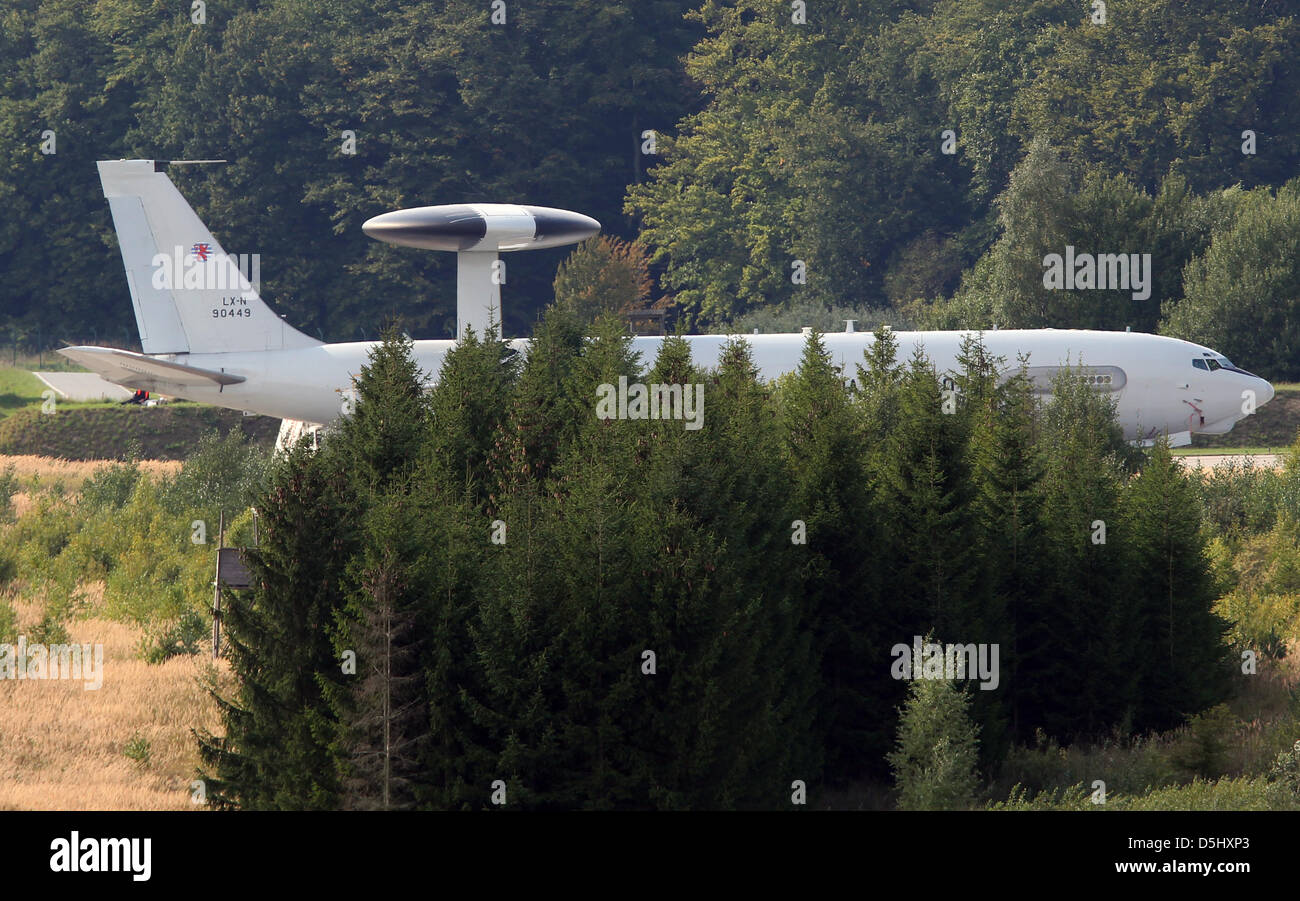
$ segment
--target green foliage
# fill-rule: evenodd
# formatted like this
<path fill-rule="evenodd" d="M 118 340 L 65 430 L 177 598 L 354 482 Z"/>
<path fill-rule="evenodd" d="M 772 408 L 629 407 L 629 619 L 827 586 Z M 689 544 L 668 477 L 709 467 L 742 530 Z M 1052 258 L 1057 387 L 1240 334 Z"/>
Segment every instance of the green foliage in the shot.
<path fill-rule="evenodd" d="M 0 524 L 12 521 L 13 517 L 12 502 L 13 496 L 19 487 L 19 482 L 15 475 L 15 467 L 11 464 L 0 472 Z"/>
<path fill-rule="evenodd" d="M 67 644 L 70 640 L 69 634 L 60 617 L 60 613 L 52 606 L 44 612 L 41 619 L 29 632 L 28 639 L 30 643 L 46 645 L 57 644 Z"/>
<path fill-rule="evenodd" d="M 159 664 L 180 655 L 194 655 L 200 652 L 200 642 L 209 637 L 211 626 L 210 619 L 206 619 L 200 611 L 186 607 L 174 621 L 145 636 L 141 641 L 140 655 L 147 663 Z"/>
<path fill-rule="evenodd" d="M 151 743 L 142 734 L 134 733 L 123 747 L 123 755 L 134 762 L 143 769 L 149 765 L 151 757 Z"/>
<path fill-rule="evenodd" d="M 0 590 L 7 588 L 16 577 L 18 572 L 17 563 L 8 548 L 0 545 Z"/>
<path fill-rule="evenodd" d="M 1268 798 L 1273 809 L 1295 809 L 1300 807 L 1300 740 L 1289 749 L 1279 753 L 1268 775 Z"/>
<path fill-rule="evenodd" d="M 1228 626 L 1213 610 L 1218 585 L 1207 555 L 1204 536 L 1196 520 L 1185 513 L 1196 506 L 1190 477 L 1171 455 L 1163 439 L 1153 449 L 1140 472 L 1131 482 L 1124 496 L 1123 525 L 1127 532 L 1125 547 L 1134 570 L 1145 574 L 1127 602 L 1137 610 L 1143 656 L 1141 700 L 1135 714 L 1138 729 L 1163 729 L 1177 724 L 1188 711 L 1203 710 L 1227 697 L 1227 659 L 1224 635 Z M 1220 774 L 1201 770 L 1206 777 Z"/>
<path fill-rule="evenodd" d="M 257 589 L 232 601 L 227 623 L 236 692 L 221 697 L 226 738 L 202 737 L 201 752 L 220 807 L 487 808 L 494 779 L 507 783 L 508 804 L 528 809 L 761 808 L 782 804 L 793 773 L 811 786 L 849 784 L 893 765 L 904 807 L 965 807 L 975 803 L 979 771 L 994 772 L 1005 747 L 1040 730 L 1062 743 L 1100 734 L 1124 736 L 1216 702 L 1223 647 L 1211 606 L 1225 563 L 1212 565 L 1197 523 L 1166 525 L 1198 502 L 1164 446 L 1136 459 L 1113 423 L 1113 402 L 1065 368 L 1042 411 L 1026 377 L 1005 378 L 976 335 L 963 345 L 961 371 L 938 378 L 919 349 L 900 367 L 893 333 L 880 329 L 849 386 L 818 333 L 809 334 L 799 368 L 772 387 L 760 382 L 746 341 L 727 341 L 714 371 L 698 372 L 683 339 L 665 340 L 648 373 L 616 317 L 599 318 L 586 341 L 569 313 L 550 310 L 521 368 L 498 339 L 467 335 L 446 358 L 439 382 L 426 396 L 407 341 L 392 331 L 359 377 L 357 409 L 315 455 L 302 446 L 277 463 L 257 502 L 264 515 L 263 544 L 253 556 Z M 1000 645 L 1002 692 L 980 692 L 918 679 L 900 715 L 906 685 L 872 666 L 897 642 L 941 628 L 957 640 Z M 598 389 L 623 378 L 704 388 L 703 428 L 695 432 L 676 419 L 598 419 Z M 1019 751 L 1017 783 L 1059 791 L 1079 780 Z M 1172 767 L 1155 751 L 1139 773 L 1153 785 L 1167 784 Z M 1097 518 L 1109 523 L 1109 541 L 1091 541 Z M 116 515 L 126 519 L 146 492 L 141 487 Z M 339 668 L 355 652 L 356 674 Z"/>
<path fill-rule="evenodd" d="M 123 451 L 136 444 L 135 459 L 182 460 L 188 451 L 207 431 L 239 429 L 267 448 L 273 445 L 280 421 L 264 417 L 245 417 L 239 411 L 185 402 L 177 402 L 152 408 L 110 403 L 60 404 L 55 415 L 44 415 L 38 406 L 22 410 L 0 421 L 0 453 L 50 456 L 65 459 L 127 459 L 132 455 Z"/>
<path fill-rule="evenodd" d="M 1292 180 L 1275 193 L 1263 187 L 1244 196 L 1234 217 L 1217 230 L 1208 249 L 1186 266 L 1186 299 L 1166 306 L 1164 333 L 1214 347 L 1269 379 L 1294 379 L 1300 376 L 1295 350 L 1300 336 L 1296 323 L 1300 293 L 1300 180 Z"/>
<path fill-rule="evenodd" d="M 867 661 L 882 659 L 893 622 L 880 591 L 877 528 L 873 521 L 864 436 L 858 421 L 859 411 L 843 388 L 843 374 L 833 365 L 819 334 L 814 331 L 807 337 L 799 369 L 783 383 L 779 399 L 792 507 L 807 529 L 810 543 L 802 561 L 806 617 L 814 626 L 818 655 L 821 659 L 819 708 L 827 758 L 827 770 L 834 782 L 847 782 L 877 769 L 890 744 L 889 717 L 881 717 L 895 699 L 892 691 L 871 678 Z"/>
<path fill-rule="evenodd" d="M 1300 810 L 1294 800 L 1274 797 L 1266 779 L 1243 777 L 1212 780 L 1195 778 L 1190 784 L 1166 787 L 1138 797 L 1116 799 L 1113 805 L 1108 799 L 1107 807 L 1124 810 L 1208 811 L 1227 810 Z"/>
<path fill-rule="evenodd" d="M 1258 466 L 1249 457 L 1242 461 L 1228 459 L 1211 469 L 1201 471 L 1197 479 L 1191 481 L 1201 509 L 1202 520 L 1213 533 L 1223 535 L 1253 534 L 1271 530 L 1280 511 L 1289 508 L 1284 498 L 1287 486 L 1283 475 L 1273 468 Z"/>
<path fill-rule="evenodd" d="M 411 494 L 413 470 L 426 437 L 431 404 L 424 394 L 423 374 L 414 366 L 410 343 L 390 327 L 356 381 L 357 407 L 342 424 L 331 449 L 343 455 L 353 476 L 359 513 L 357 553 L 345 564 L 346 606 L 336 611 L 332 637 L 338 660 L 353 654 L 357 672 L 342 684 L 322 682 L 330 717 L 338 721 L 336 744 L 343 806 L 354 809 L 396 809 L 412 807 L 420 797 L 426 746 L 432 743 L 426 686 L 429 637 L 439 625 L 422 594 L 430 533 L 424 514 Z M 500 370 L 500 344 L 491 337 L 479 346 L 470 329 L 456 352 L 481 359 L 493 354 L 492 364 Z"/>
<path fill-rule="evenodd" d="M 17 615 L 7 598 L 0 597 L 0 643 L 14 643 L 17 638 Z"/>
<path fill-rule="evenodd" d="M 367 239 L 357 226 L 375 212 L 448 198 L 487 197 L 577 208 L 626 235 L 619 212 L 623 187 L 642 176 L 641 131 L 669 128 L 699 103 L 678 62 L 700 29 L 683 19 L 688 0 L 653 3 L 578 3 L 538 0 L 497 27 L 477 0 L 414 4 L 341 2 L 315 6 L 295 0 L 209 4 L 208 23 L 196 29 L 188 10 L 121 0 L 85 7 L 69 0 L 9 5 L 0 42 L 0 78 L 6 86 L 0 145 L 0 197 L 15 216 L 0 226 L 0 257 L 18 288 L 7 296 L 5 318 L 25 347 L 64 334 L 122 346 L 135 342 L 129 300 L 93 161 L 112 158 L 199 158 L 219 146 L 230 163 L 217 172 L 177 173 L 182 189 L 231 251 L 255 251 L 284 263 L 263 271 L 263 292 L 294 324 L 345 339 L 373 335 L 373 309 L 381 303 L 433 338 L 454 331 L 454 261 L 435 254 L 402 253 Z M 512 326 L 521 327 L 548 301 L 557 253 L 522 255 L 511 262 Z M 195 84 L 224 99 L 220 108 L 201 110 L 190 101 Z M 57 155 L 40 154 L 40 134 L 46 127 L 57 132 Z M 343 151 L 343 130 L 356 133 L 355 154 Z"/>
<path fill-rule="evenodd" d="M 117 510 L 127 503 L 141 477 L 141 473 L 135 458 L 122 462 L 116 462 L 102 467 L 82 484 L 78 505 L 90 515 L 105 510 Z"/>
<path fill-rule="evenodd" d="M 1294 138 L 1297 110 L 1274 108 L 1271 97 L 1294 95 L 1300 85 L 1294 71 L 1275 69 L 1276 61 L 1289 58 L 1299 34 L 1293 6 L 1283 4 L 1264 6 L 1234 5 L 1191 9 L 1179 0 L 1121 0 L 1108 4 L 1110 21 L 1104 28 L 1091 24 L 1086 7 L 1075 7 L 1068 26 L 1054 30 L 1049 40 L 1053 51 L 1033 70 L 1033 82 L 1015 96 L 1012 133 L 1042 136 L 1075 157 L 1102 163 L 1140 186 L 1151 188 L 1170 171 L 1184 175 L 1195 191 L 1204 191 L 1237 183 L 1279 182 L 1292 175 L 1300 147 Z M 1258 128 L 1261 147 L 1255 156 L 1242 153 L 1243 129 Z M 1269 109 L 1267 127 L 1260 120 L 1260 110 Z M 1246 73 L 1270 73 L 1252 79 Z"/>
<path fill-rule="evenodd" d="M 420 371 L 411 354 L 411 339 L 400 332 L 396 323 L 387 326 L 382 341 L 370 348 L 368 361 L 354 380 L 355 406 L 351 413 L 340 420 L 336 441 L 342 452 L 355 465 L 351 475 L 359 488 L 370 493 L 380 490 L 392 480 L 401 478 L 412 466 L 428 425 L 429 408 L 424 389 L 425 374 Z"/>
<path fill-rule="evenodd" d="M 230 430 L 224 436 L 214 430 L 203 435 L 183 462 L 180 472 L 162 490 L 162 503 L 172 509 L 202 513 L 212 529 L 222 513 L 228 521 L 249 507 L 261 486 L 269 461 L 269 454 L 250 442 L 238 430 Z"/>
<path fill-rule="evenodd" d="M 59 566 L 61 556 L 72 540 L 79 526 L 74 505 L 52 492 L 41 491 L 34 497 L 32 508 L 8 529 L 6 538 L 22 594 L 28 600 L 35 600 L 47 594 L 55 598 L 68 598 L 75 587 L 75 581 L 67 570 Z"/>
<path fill-rule="evenodd" d="M 1190 718 L 1184 738 L 1174 749 L 1171 758 L 1174 764 L 1191 775 L 1209 780 L 1216 779 L 1225 773 L 1228 747 L 1235 735 L 1236 724 L 1227 706 L 1221 704 Z"/>
<path fill-rule="evenodd" d="M 581 326 L 588 326 L 603 314 L 625 312 L 645 307 L 650 298 L 651 284 L 646 253 L 640 244 L 624 242 L 601 235 L 580 244 L 558 267 L 554 283 L 555 304 L 573 315 Z"/>
<path fill-rule="evenodd" d="M 247 555 L 254 588 L 246 592 L 230 592 L 223 618 L 226 651 L 237 682 L 232 698 L 212 689 L 223 715 L 224 735 L 199 734 L 199 748 L 210 800 L 215 806 L 266 809 L 317 809 L 337 806 L 340 790 L 337 754 L 332 745 L 338 724 L 326 699 L 341 683 L 340 665 L 329 636 L 345 601 L 345 567 L 355 545 L 353 517 L 356 513 L 349 474 L 328 448 L 315 455 L 302 443 L 276 463 L 256 506 L 261 514 L 260 545 Z"/>
<path fill-rule="evenodd" d="M 1033 794 L 1023 789 L 1016 790 L 1007 800 L 990 804 L 991 810 L 1146 810 L 1187 811 L 1249 810 L 1296 810 L 1295 800 L 1275 791 L 1275 786 L 1260 778 L 1239 777 L 1214 780 L 1194 779 L 1190 784 L 1165 787 L 1134 795 L 1108 794 L 1104 806 L 1091 803 L 1091 789 L 1082 784 L 1070 788 Z"/>
<path fill-rule="evenodd" d="M 184 512 L 175 512 L 164 507 L 158 488 L 150 481 L 141 479 L 127 504 L 119 510 L 100 511 L 87 522 L 70 545 L 69 563 L 81 562 L 74 570 L 105 578 L 104 610 L 110 617 L 149 626 L 174 622 L 188 611 L 206 610 L 211 601 L 211 581 L 214 569 L 213 544 L 199 545 L 191 541 L 191 516 Z"/>
<path fill-rule="evenodd" d="M 881 310 L 933 324 L 1154 327 L 1162 303 L 1179 303 L 1182 266 L 1205 249 L 1210 227 L 1228 217 L 1235 186 L 1279 188 L 1300 161 L 1296 110 L 1277 99 L 1296 95 L 1297 74 L 1286 64 L 1300 27 L 1286 3 L 1190 8 L 1179 0 L 1114 0 L 1110 26 L 1097 26 L 1076 0 L 821 3 L 810 27 L 788 27 L 789 8 L 768 0 L 574 3 L 538 0 L 495 25 L 477 0 L 405 3 L 227 2 L 197 31 L 182 14 L 140 15 L 136 0 L 105 0 L 88 12 L 73 0 L 10 4 L 0 45 L 6 100 L 0 122 L 0 197 L 11 214 L 0 228 L 0 251 L 11 290 L 0 331 L 27 349 L 74 330 L 95 343 L 133 344 L 124 282 L 102 283 L 117 264 L 109 216 L 95 181 L 95 158 L 204 156 L 217 145 L 232 162 L 218 171 L 176 172 L 183 189 L 235 250 L 252 248 L 282 262 L 264 273 L 266 294 L 294 325 L 339 338 L 372 337 L 375 303 L 401 315 L 422 336 L 450 335 L 454 324 L 452 260 L 369 242 L 357 226 L 375 211 L 413 205 L 419 198 L 484 196 L 561 205 L 593 214 L 622 239 L 642 238 L 663 291 L 683 309 L 685 324 L 713 326 L 793 301 Z M 1155 290 L 1145 302 L 1113 290 L 1086 297 L 1041 291 L 1041 255 L 1066 243 L 1103 252 L 1148 251 L 1156 265 Z M 1251 328 L 1197 313 L 1169 327 L 1272 339 L 1267 367 L 1284 367 L 1295 336 L 1272 328 L 1288 279 L 1278 255 L 1249 258 L 1272 299 L 1236 282 L 1256 303 L 1235 308 Z M 555 252 L 512 260 L 507 331 L 519 333 L 554 295 Z M 1223 278 L 1197 275 L 1198 306 L 1214 306 Z M 218 110 L 190 103 L 194 84 L 226 100 Z M 58 153 L 41 154 L 38 137 L 47 127 L 57 134 Z M 1062 168 L 1041 165 L 1035 142 L 1054 149 Z M 796 260 L 806 265 L 806 283 L 790 279 Z M 1246 130 L 1255 133 L 1256 151 L 1243 153 Z"/>
<path fill-rule="evenodd" d="M 421 449 L 427 478 L 458 485 L 468 483 L 479 498 L 485 496 L 492 486 L 487 466 L 505 417 L 514 383 L 519 374 L 518 362 L 494 330 L 481 339 L 470 330 L 446 355 L 437 381 L 428 398 L 428 413 L 432 426 Z M 545 400 L 541 397 L 521 413 L 529 418 L 544 415 L 546 402 L 555 403 L 552 395 Z M 552 383 L 543 386 L 546 391 L 555 387 Z M 579 340 L 576 331 L 572 336 L 575 343 Z"/>
<path fill-rule="evenodd" d="M 1215 611 L 1230 624 L 1227 639 L 1231 647 L 1238 652 L 1249 650 L 1273 659 L 1283 659 L 1288 653 L 1289 645 L 1296 635 L 1300 635 L 1300 594 L 1254 594 L 1233 590 L 1216 601 Z"/>
<path fill-rule="evenodd" d="M 1093 780 L 1105 781 L 1108 805 L 1117 795 L 1138 795 L 1179 782 L 1180 772 L 1170 759 L 1169 742 L 1160 735 L 1126 737 L 1113 735 L 1097 743 L 1077 742 L 1067 747 L 1062 746 L 1039 730 L 1031 744 L 1016 744 L 1009 749 L 992 790 L 995 797 L 1008 785 L 1007 797 L 1012 800 L 1018 793 L 1049 799 L 1055 793 L 1068 794 L 1073 786 L 1084 778 L 1087 789 L 1081 801 L 1090 801 Z"/>
<path fill-rule="evenodd" d="M 1018 784 L 1013 786 L 1006 799 L 989 803 L 988 809 L 1003 811 L 1048 810 L 1086 810 L 1095 807 L 1091 800 L 1092 794 L 1088 787 L 1081 783 L 1073 786 L 1035 791 Z"/>
<path fill-rule="evenodd" d="M 1105 170 L 1073 163 L 1044 140 L 1035 140 L 1011 174 L 1008 186 L 995 202 L 1001 234 L 985 256 L 969 271 L 951 302 L 922 310 L 930 327 L 1058 327 L 1156 330 L 1163 306 L 1169 307 L 1183 295 L 1183 266 L 1210 244 L 1211 230 L 1233 211 L 1238 193 L 1229 191 L 1203 197 L 1189 193 L 1185 180 L 1175 176 L 1165 179 L 1153 196 L 1122 176 L 1107 175 Z M 1151 271 L 1146 272 L 1146 297 L 1139 297 L 1138 285 L 1100 290 L 1069 290 L 1045 285 L 1047 255 L 1065 256 L 1069 245 L 1080 255 L 1151 253 Z"/>
<path fill-rule="evenodd" d="M 85 585 L 97 581 L 104 582 L 102 615 L 143 627 L 140 655 L 149 662 L 160 662 L 179 653 L 194 654 L 208 633 L 216 521 L 207 510 L 188 505 L 228 498 L 232 505 L 262 478 L 263 457 L 235 435 L 221 440 L 214 435 L 203 442 L 175 480 L 146 477 L 133 459 L 102 467 L 84 483 L 76 499 L 36 488 L 30 514 L 7 526 L 0 556 L 0 582 L 13 583 L 24 600 L 42 605 L 41 628 L 62 636 L 63 622 L 85 611 Z M 231 538 L 246 540 L 250 518 L 246 512 L 227 523 Z M 206 521 L 209 544 L 195 544 L 194 520 Z"/>
<path fill-rule="evenodd" d="M 1119 532 L 1120 498 L 1128 449 L 1113 419 L 1113 399 L 1090 389 L 1073 368 L 1065 367 L 1053 379 L 1051 401 L 1043 409 L 1037 446 L 1042 456 L 1041 496 L 1043 527 L 1043 586 L 1027 599 L 1016 636 L 1017 680 L 1024 689 L 1018 696 L 1021 738 L 1037 725 L 1054 737 L 1106 734 L 1114 725 L 1131 725 L 1141 655 L 1130 588 L 1122 583 L 1123 574 L 1130 572 L 1125 555 L 1128 545 Z"/>
<path fill-rule="evenodd" d="M 973 804 L 977 783 L 975 772 L 978 758 L 978 728 L 969 720 L 969 697 L 953 680 L 918 678 L 910 682 L 907 700 L 900 717 L 897 746 L 889 757 L 899 795 L 898 807 L 905 810 L 944 810 L 969 808 Z"/>

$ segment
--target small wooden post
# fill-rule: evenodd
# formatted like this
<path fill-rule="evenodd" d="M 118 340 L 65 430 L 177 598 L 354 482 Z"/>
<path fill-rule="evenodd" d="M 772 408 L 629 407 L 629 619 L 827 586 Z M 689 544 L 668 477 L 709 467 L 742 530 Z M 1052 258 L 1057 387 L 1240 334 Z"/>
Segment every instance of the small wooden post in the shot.
<path fill-rule="evenodd" d="M 224 545 L 224 510 L 219 515 L 219 528 L 217 561 L 214 582 L 214 597 L 212 635 L 212 655 L 214 660 L 220 656 L 221 587 L 221 549 Z"/>

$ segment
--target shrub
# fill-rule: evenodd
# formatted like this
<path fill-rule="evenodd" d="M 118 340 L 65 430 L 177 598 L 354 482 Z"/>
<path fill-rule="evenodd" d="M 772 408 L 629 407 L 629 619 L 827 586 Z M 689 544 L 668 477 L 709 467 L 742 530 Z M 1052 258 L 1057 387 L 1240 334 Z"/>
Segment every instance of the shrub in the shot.
<path fill-rule="evenodd" d="M 1226 770 L 1228 747 L 1236 728 L 1236 722 L 1226 704 L 1221 704 L 1192 717 L 1188 724 L 1185 736 L 1174 748 L 1172 759 L 1175 764 L 1189 774 L 1207 779 L 1213 779 L 1223 775 Z"/>
<path fill-rule="evenodd" d="M 1289 642 L 1300 636 L 1300 595 L 1271 593 L 1258 595 L 1236 591 L 1225 595 L 1216 602 L 1216 612 L 1230 623 L 1228 640 L 1235 651 L 1251 650 L 1274 659 L 1283 659 L 1286 655 Z"/>
<path fill-rule="evenodd" d="M 1141 796 L 1116 798 L 1106 804 L 1107 808 L 1125 810 L 1167 810 L 1192 811 L 1294 809 L 1292 806 L 1275 807 L 1268 794 L 1269 783 L 1265 780 L 1240 777 L 1214 780 L 1195 779 L 1189 784 L 1158 789 Z"/>
<path fill-rule="evenodd" d="M 194 655 L 200 651 L 200 643 L 208 634 L 211 627 L 210 621 L 200 612 L 191 608 L 182 611 L 178 618 L 157 631 L 146 634 L 141 640 L 140 654 L 145 661 L 152 664 L 158 664 L 180 655 Z"/>
<path fill-rule="evenodd" d="M 899 808 L 910 810 L 964 809 L 971 806 L 977 786 L 976 768 L 978 760 L 978 727 L 972 723 L 969 714 L 970 698 L 952 680 L 919 678 L 912 681 L 899 723 L 897 749 L 888 755 L 899 793 Z"/>
<path fill-rule="evenodd" d="M 124 506 L 131 496 L 142 474 L 136 461 L 133 457 L 126 462 L 116 463 L 102 467 L 83 483 L 79 499 L 79 508 L 86 513 L 93 513 L 105 510 L 115 510 Z"/>
<path fill-rule="evenodd" d="M 0 598 L 0 643 L 12 643 L 16 641 L 17 635 L 17 619 L 16 614 L 12 606 L 6 599 Z"/>
<path fill-rule="evenodd" d="M 15 467 L 11 464 L 0 472 L 0 523 L 13 521 L 12 498 L 19 488 L 19 482 L 15 474 Z"/>
<path fill-rule="evenodd" d="M 134 761 L 142 768 L 148 766 L 151 756 L 151 744 L 144 736 L 137 732 L 132 735 L 125 745 L 123 751 L 124 756 Z"/>
<path fill-rule="evenodd" d="M 188 512 L 201 514 L 203 518 L 210 519 L 209 530 L 214 532 L 219 515 L 224 512 L 227 519 L 247 508 L 253 500 L 266 472 L 270 456 L 255 445 L 247 441 L 239 431 L 233 430 L 223 437 L 214 431 L 203 436 L 176 476 L 160 485 L 160 498 L 163 507 L 175 513 Z"/>
<path fill-rule="evenodd" d="M 1279 753 L 1268 775 L 1269 784 L 1267 792 L 1271 806 L 1275 809 L 1283 809 L 1285 805 L 1290 805 L 1290 809 L 1300 808 L 1300 739 L 1287 750 Z"/>

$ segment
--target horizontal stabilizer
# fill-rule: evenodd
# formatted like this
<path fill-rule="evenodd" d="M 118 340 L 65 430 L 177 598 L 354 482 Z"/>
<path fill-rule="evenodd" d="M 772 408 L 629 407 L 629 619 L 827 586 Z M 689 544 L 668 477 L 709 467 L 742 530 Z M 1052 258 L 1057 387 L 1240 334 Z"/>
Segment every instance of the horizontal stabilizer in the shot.
<path fill-rule="evenodd" d="M 195 367 L 165 360 L 126 350 L 93 346 L 73 346 L 60 349 L 60 353 L 77 363 L 98 373 L 108 381 L 133 389 L 143 389 L 166 393 L 168 388 L 232 385 L 246 381 L 244 377 Z"/>

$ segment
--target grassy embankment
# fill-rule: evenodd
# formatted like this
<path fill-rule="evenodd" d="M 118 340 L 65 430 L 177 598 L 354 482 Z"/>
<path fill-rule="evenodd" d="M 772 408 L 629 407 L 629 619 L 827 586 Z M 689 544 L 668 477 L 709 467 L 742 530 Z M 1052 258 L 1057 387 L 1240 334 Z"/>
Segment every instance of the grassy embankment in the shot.
<path fill-rule="evenodd" d="M 262 447 L 272 446 L 279 427 L 279 421 L 264 416 L 246 417 L 236 411 L 185 402 L 146 407 L 107 402 L 78 403 L 56 399 L 49 414 L 45 412 L 48 387 L 28 371 L 0 365 L 0 454 L 48 456 L 72 460 L 121 459 L 134 444 L 142 458 L 157 460 L 180 460 L 192 449 L 202 435 L 215 430 L 223 434 L 235 428 Z"/>

